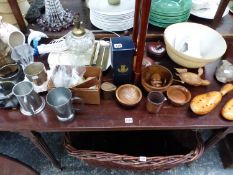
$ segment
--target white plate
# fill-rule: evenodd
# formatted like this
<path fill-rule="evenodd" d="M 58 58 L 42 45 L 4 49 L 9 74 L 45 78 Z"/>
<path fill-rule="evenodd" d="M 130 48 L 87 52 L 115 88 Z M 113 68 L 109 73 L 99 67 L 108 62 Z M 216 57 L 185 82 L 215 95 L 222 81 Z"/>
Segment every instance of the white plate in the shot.
<path fill-rule="evenodd" d="M 107 26 L 99 23 L 95 21 L 92 21 L 91 19 L 92 24 L 98 28 L 103 30 L 110 31 L 122 31 L 127 30 L 133 27 L 133 23 L 132 25 L 130 24 L 129 24 L 122 26 Z"/>
<path fill-rule="evenodd" d="M 94 15 L 100 18 L 108 20 L 122 20 L 130 18 L 133 18 L 134 17 L 134 13 L 122 15 L 113 16 L 105 15 L 100 14 L 93 11 L 90 11 L 90 14 Z"/>
<path fill-rule="evenodd" d="M 130 22 L 133 22 L 134 19 L 132 18 L 124 18 L 126 19 L 112 21 L 100 18 L 97 16 L 90 14 L 90 18 L 91 18 L 96 21 L 103 23 L 105 26 L 105 24 L 108 25 L 116 25 L 120 24 L 118 25 L 128 23 Z"/>
<path fill-rule="evenodd" d="M 91 21 L 93 25 L 100 29 L 107 31 L 124 31 L 129 29 L 133 27 L 133 25 L 119 26 L 114 26 L 116 27 L 112 26 L 108 27 L 110 26 L 99 25 L 98 23 L 95 23 Z"/>
<path fill-rule="evenodd" d="M 133 17 L 131 18 L 126 18 L 122 20 L 116 21 L 113 22 L 113 21 L 106 20 L 102 19 L 97 16 L 95 16 L 91 11 L 90 16 L 90 20 L 92 24 L 98 28 L 109 31 L 123 31 L 129 29 L 133 27 Z"/>
<path fill-rule="evenodd" d="M 213 2 L 210 6 L 210 8 L 203 9 L 197 10 L 191 9 L 191 14 L 198 17 L 208 19 L 214 19 L 214 17 L 217 11 L 219 3 Z M 226 16 L 229 12 L 229 8 L 227 7 L 222 17 Z"/>
<path fill-rule="evenodd" d="M 135 0 L 122 0 L 120 4 L 118 5 L 110 5 L 107 0 L 89 0 L 89 4 L 90 10 L 94 10 L 99 12 L 100 13 L 104 14 L 113 15 L 124 14 L 130 12 L 135 9 Z"/>
<path fill-rule="evenodd" d="M 92 16 L 89 17 L 93 19 L 91 20 L 95 20 L 94 21 L 102 23 L 104 25 L 112 26 L 113 25 L 117 26 L 124 25 L 129 23 L 133 23 L 133 18 L 129 19 L 126 19 L 117 21 L 113 21 L 105 20 Z"/>

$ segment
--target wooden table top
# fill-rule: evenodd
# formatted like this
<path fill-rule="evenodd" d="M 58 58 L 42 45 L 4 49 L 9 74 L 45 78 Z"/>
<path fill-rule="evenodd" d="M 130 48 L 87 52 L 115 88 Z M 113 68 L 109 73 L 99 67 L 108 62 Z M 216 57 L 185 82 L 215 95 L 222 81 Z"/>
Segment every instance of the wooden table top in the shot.
<path fill-rule="evenodd" d="M 139 105 L 131 109 L 126 109 L 121 106 L 114 100 L 101 100 L 101 105 L 84 105 L 81 111 L 76 116 L 72 122 L 63 123 L 58 121 L 53 111 L 47 106 L 45 108 L 40 114 L 30 117 L 22 115 L 19 110 L 0 110 L 0 131 L 19 131 L 26 130 L 55 132 L 56 131 L 88 131 L 119 130 L 133 130 L 176 129 L 208 129 L 221 128 L 233 126 L 233 120 L 232 122 L 224 120 L 220 115 L 221 110 L 226 101 L 233 97 L 233 91 L 223 97 L 222 102 L 213 111 L 206 115 L 200 116 L 195 115 L 190 109 L 188 104 L 181 107 L 174 107 L 168 100 L 164 105 L 159 114 L 150 114 L 146 111 L 145 102 L 146 93 L 144 91 L 144 96 Z M 191 92 L 193 97 L 198 94 L 214 90 L 220 90 L 223 84 L 216 81 L 215 77 L 213 76 L 219 62 L 218 61 L 206 66 L 203 78 L 205 78 L 211 81 L 211 85 L 206 87 L 194 87 L 185 85 Z M 167 56 L 166 58 L 158 60 L 158 63 L 167 67 L 175 74 L 174 68 L 179 66 L 174 64 Z M 224 57 L 233 62 L 233 56 L 231 51 L 233 48 L 233 43 L 228 43 L 228 49 Z M 125 122 L 125 118 L 133 118 L 133 123 L 127 124 Z"/>

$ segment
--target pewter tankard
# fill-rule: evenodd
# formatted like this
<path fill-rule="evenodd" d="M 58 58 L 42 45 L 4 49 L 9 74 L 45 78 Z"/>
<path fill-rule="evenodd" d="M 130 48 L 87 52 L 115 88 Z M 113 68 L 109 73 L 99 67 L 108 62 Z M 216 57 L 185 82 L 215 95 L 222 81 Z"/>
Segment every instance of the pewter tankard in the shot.
<path fill-rule="evenodd" d="M 53 110 L 56 113 L 58 120 L 63 122 L 72 120 L 73 119 L 75 115 L 75 111 L 77 111 L 81 109 L 74 108 L 72 102 L 75 100 L 77 100 L 83 104 L 83 102 L 81 98 L 77 97 L 72 97 L 72 95 L 71 91 L 67 88 L 62 87 L 58 87 L 49 91 L 46 97 L 46 100 L 48 104 Z"/>
<path fill-rule="evenodd" d="M 37 114 L 43 110 L 45 106 L 45 100 L 41 97 L 34 91 L 32 83 L 27 81 L 21 81 L 14 86 L 12 91 L 18 100 L 20 104 L 20 110 L 22 114 L 29 116 Z"/>

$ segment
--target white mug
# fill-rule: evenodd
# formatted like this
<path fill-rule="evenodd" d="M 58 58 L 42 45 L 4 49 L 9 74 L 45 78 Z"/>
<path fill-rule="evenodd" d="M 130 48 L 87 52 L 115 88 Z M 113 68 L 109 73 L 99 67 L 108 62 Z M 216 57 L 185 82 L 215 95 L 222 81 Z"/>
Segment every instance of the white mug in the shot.
<path fill-rule="evenodd" d="M 14 48 L 14 47 L 22 44 L 25 43 L 25 35 L 16 27 L 11 24 L 7 23 L 4 23 L 2 20 L 2 16 L 0 16 L 0 38 L 3 42 L 7 44 L 12 48 Z"/>

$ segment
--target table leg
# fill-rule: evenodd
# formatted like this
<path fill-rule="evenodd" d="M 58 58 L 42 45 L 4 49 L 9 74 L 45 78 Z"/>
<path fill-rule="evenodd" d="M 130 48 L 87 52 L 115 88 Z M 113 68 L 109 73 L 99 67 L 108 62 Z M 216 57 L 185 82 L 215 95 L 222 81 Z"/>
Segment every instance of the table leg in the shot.
<path fill-rule="evenodd" d="M 224 14 L 225 9 L 226 9 L 228 4 L 230 0 L 221 0 L 218 8 L 214 18 L 213 21 L 212 26 L 215 30 L 216 29 L 218 24 L 219 24 L 222 19 L 222 15 Z"/>
<path fill-rule="evenodd" d="M 216 134 L 214 135 L 206 141 L 205 145 L 205 149 L 207 149 L 211 147 L 216 144 L 224 138 L 226 138 L 224 137 L 230 133 L 233 133 L 233 127 L 228 127 L 227 129 L 220 131 Z"/>
<path fill-rule="evenodd" d="M 58 162 L 53 154 L 47 145 L 40 133 L 35 132 L 31 131 L 29 132 L 20 132 L 21 135 L 30 139 L 31 141 L 41 152 L 42 153 L 48 158 L 46 159 L 49 159 L 56 168 L 61 169 L 62 169 L 60 163 L 61 162 Z"/>

